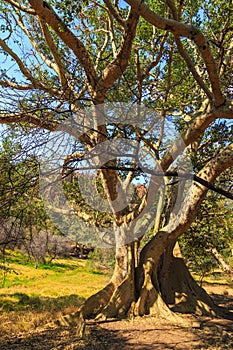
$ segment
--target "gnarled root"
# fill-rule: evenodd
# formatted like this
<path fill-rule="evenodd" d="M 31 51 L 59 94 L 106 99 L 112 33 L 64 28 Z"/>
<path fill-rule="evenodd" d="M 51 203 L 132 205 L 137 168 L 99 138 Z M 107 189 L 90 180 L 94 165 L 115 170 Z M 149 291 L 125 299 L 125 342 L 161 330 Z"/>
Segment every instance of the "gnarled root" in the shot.
<path fill-rule="evenodd" d="M 85 334 L 85 319 L 96 316 L 99 312 L 101 310 L 107 305 L 115 289 L 113 283 L 109 283 L 106 287 L 101 290 L 87 299 L 81 306 L 78 311 L 70 314 L 65 315 L 61 317 L 53 323 L 47 325 L 49 326 L 72 327 L 76 327 L 76 335 L 81 338 L 83 338 Z"/>
<path fill-rule="evenodd" d="M 181 313 L 190 313 L 194 314 L 201 315 L 213 316 L 219 313 L 220 309 L 215 305 L 213 301 L 210 297 L 205 290 L 198 286 L 188 270 L 183 259 L 181 258 L 172 257 L 167 271 L 163 271 L 163 267 L 159 273 L 159 277 L 161 294 L 163 298 L 173 311 Z"/>
<path fill-rule="evenodd" d="M 132 287 L 131 281 L 129 277 L 126 277 L 123 281 L 115 290 L 109 302 L 96 317 L 97 320 L 105 320 L 108 318 L 114 317 L 121 316 L 126 314 L 130 306 L 130 305 L 134 299 L 134 288 L 130 288 Z"/>
<path fill-rule="evenodd" d="M 111 282 L 107 285 L 101 290 L 87 299 L 81 307 L 80 310 L 82 311 L 84 319 L 88 319 L 89 318 L 94 317 L 103 309 L 104 309 L 109 302 L 113 295 L 115 290 L 115 285 Z"/>
<path fill-rule="evenodd" d="M 176 324 L 181 324 L 187 326 L 191 326 L 179 316 L 174 313 L 168 306 L 164 301 L 158 288 L 156 277 L 152 278 L 152 273 L 150 263 L 148 266 L 144 265 L 144 281 L 142 286 L 139 292 L 139 296 L 136 303 L 132 303 L 131 308 L 129 314 L 135 316 L 142 316 L 146 315 L 155 316 L 159 318 L 163 318 L 172 322 Z"/>
<path fill-rule="evenodd" d="M 81 311 L 67 315 L 63 316 L 57 320 L 56 319 L 55 323 L 57 326 L 66 327 L 76 327 L 76 336 L 82 338 L 84 337 L 85 333 L 85 321 L 83 317 L 83 315 Z"/>

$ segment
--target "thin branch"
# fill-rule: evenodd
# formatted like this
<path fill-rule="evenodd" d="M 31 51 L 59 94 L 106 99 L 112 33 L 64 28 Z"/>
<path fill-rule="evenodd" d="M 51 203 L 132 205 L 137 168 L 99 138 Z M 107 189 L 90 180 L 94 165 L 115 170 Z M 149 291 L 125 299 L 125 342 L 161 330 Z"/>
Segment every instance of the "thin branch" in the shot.
<path fill-rule="evenodd" d="M 36 116 L 36 114 L 29 111 L 25 111 L 27 112 L 17 113 L 8 113 L 0 114 L 0 124 L 6 124 L 19 123 L 26 122 L 34 125 L 47 130 L 54 131 L 56 130 L 59 125 L 59 123 L 50 120 L 45 118 L 43 119 L 38 116 Z M 51 120 L 51 113 L 48 113 L 47 117 L 50 117 Z"/>
<path fill-rule="evenodd" d="M 126 27 L 126 23 L 124 19 L 122 17 L 117 8 L 113 6 L 110 0 L 104 0 L 104 2 L 108 9 L 111 14 L 119 24 L 125 28 Z"/>
<path fill-rule="evenodd" d="M 200 52 L 205 63 L 206 69 L 208 73 L 214 97 L 216 107 L 220 106 L 225 103 L 225 98 L 221 90 L 217 67 L 214 59 L 208 42 L 202 32 L 197 28 L 193 26 L 182 23 L 173 19 L 168 19 L 161 16 L 149 9 L 147 5 L 143 3 L 139 0 L 125 0 L 129 5 L 135 8 L 140 8 L 140 15 L 149 23 L 160 29 L 168 31 L 173 33 L 179 37 L 186 37 L 194 41 L 198 48 Z"/>
<path fill-rule="evenodd" d="M 229 8 L 229 11 L 226 18 L 223 28 L 221 33 L 219 42 L 220 48 L 220 58 L 218 68 L 221 77 L 221 66 L 224 65 L 224 59 L 227 55 L 227 53 L 225 51 L 224 45 L 224 41 L 225 41 L 227 45 L 227 49 L 225 50 L 229 50 L 230 46 L 232 49 L 232 46 L 233 42 L 232 37 L 227 40 L 226 37 L 229 30 L 229 28 L 232 32 L 232 29 L 230 29 L 231 23 L 231 17 L 232 9 Z"/>
<path fill-rule="evenodd" d="M 99 63 L 101 58 L 105 51 L 109 41 L 109 32 L 108 29 L 105 33 L 105 38 L 104 42 L 102 46 L 99 50 L 97 56 L 95 65 L 95 69 L 97 69 Z"/>
<path fill-rule="evenodd" d="M 68 91 L 68 95 L 70 94 L 68 90 L 67 92 L 68 86 L 68 83 L 66 75 L 68 75 L 65 73 L 67 73 L 64 65 L 61 60 L 61 57 L 54 43 L 51 33 L 50 33 L 46 24 L 43 20 L 39 19 L 39 23 L 40 23 L 43 34 L 46 42 L 49 48 L 50 52 L 53 56 L 56 63 L 55 67 L 55 71 L 58 73 L 60 81 L 62 85 L 63 90 L 66 96 L 67 93 Z"/>
<path fill-rule="evenodd" d="M 180 39 L 177 35 L 174 35 L 177 47 L 181 56 L 184 60 L 189 70 L 192 74 L 194 78 L 197 82 L 201 88 L 205 93 L 209 99 L 211 102 L 213 98 L 213 96 L 211 92 L 206 85 L 201 77 L 198 73 L 192 60 L 184 48 Z"/>
<path fill-rule="evenodd" d="M 112 225 L 111 221 L 109 218 L 105 218 L 95 217 L 93 208 L 86 204 L 84 207 L 83 203 L 81 207 L 73 203 L 72 204 L 72 208 L 66 209 L 61 208 L 54 205 L 51 205 L 47 203 L 46 206 L 51 212 L 62 215 L 67 216 L 76 216 L 83 220 L 83 221 L 87 222 L 93 227 L 100 227 L 104 228 L 111 227 Z"/>
<path fill-rule="evenodd" d="M 34 38 L 29 31 L 24 25 L 22 17 L 20 15 L 19 20 L 16 20 L 17 23 L 24 32 L 30 41 L 30 42 L 33 47 L 37 52 L 43 61 L 48 67 L 53 69 L 58 75 L 59 73 L 59 71 L 57 65 L 45 56 L 38 47 L 38 46 Z"/>
<path fill-rule="evenodd" d="M 33 83 L 34 87 L 41 87 L 41 85 L 31 74 L 28 69 L 26 69 L 25 65 L 21 60 L 17 54 L 5 43 L 5 41 L 0 38 L 0 45 L 6 53 L 7 53 L 14 59 L 23 75 L 29 80 Z"/>
<path fill-rule="evenodd" d="M 160 44 L 160 47 L 159 52 L 155 60 L 148 65 L 142 75 L 142 79 L 143 81 L 145 77 L 147 77 L 151 70 L 157 66 L 161 59 L 163 54 L 164 45 L 167 38 L 167 33 L 164 34 L 166 35 L 164 35 Z"/>
<path fill-rule="evenodd" d="M 174 0 L 166 0 L 166 2 L 172 13 L 174 19 L 177 20 L 178 20 L 178 13 L 175 5 Z"/>
<path fill-rule="evenodd" d="M 54 96 L 54 94 L 58 95 L 57 91 L 53 90 L 53 89 L 46 86 L 33 77 L 33 76 L 30 72 L 26 67 L 22 60 L 19 57 L 5 42 L 4 40 L 0 39 L 0 45 L 6 53 L 7 53 L 14 59 L 23 75 L 33 84 L 34 88 L 38 88 L 43 90 L 44 91 L 52 93 Z"/>
<path fill-rule="evenodd" d="M 202 178 L 196 175 L 194 175 L 193 178 L 195 182 L 199 183 L 205 187 L 221 195 L 222 195 L 227 198 L 233 200 L 233 194 L 228 191 L 225 190 L 215 186 Z"/>
<path fill-rule="evenodd" d="M 137 85 L 138 92 L 137 104 L 141 104 L 142 98 L 142 78 L 141 67 L 139 51 L 138 48 L 135 52 L 136 69 L 137 77 L 138 87 Z"/>
<path fill-rule="evenodd" d="M 233 194 L 228 191 L 225 190 L 215 186 L 214 185 L 203 178 L 195 174 L 190 173 L 186 173 L 175 171 L 157 172 L 144 166 L 143 165 L 143 170 L 140 166 L 131 167 L 104 165 L 96 167 L 97 166 L 90 166 L 74 168 L 68 172 L 68 175 L 72 174 L 75 171 L 96 170 L 100 169 L 120 171 L 124 171 L 131 173 L 131 171 L 134 175 L 135 173 L 140 174 L 146 173 L 147 174 L 158 177 L 176 177 L 181 179 L 192 180 L 204 186 L 204 187 L 224 196 L 225 197 L 229 199 L 233 200 Z M 233 157 L 233 149 L 231 153 Z"/>
<path fill-rule="evenodd" d="M 109 16 L 109 24 L 108 22 L 109 28 L 109 32 L 111 40 L 112 47 L 113 57 L 116 58 L 117 56 L 117 47 L 115 41 L 115 37 L 114 28 L 113 21 L 110 13 Z"/>
<path fill-rule="evenodd" d="M 20 10 L 29 14 L 35 15 L 35 11 L 24 6 L 19 4 L 19 3 L 13 0 L 6 0 L 4 1 L 10 4 L 14 7 Z"/>
<path fill-rule="evenodd" d="M 135 175 L 135 173 L 137 166 L 135 161 L 135 164 L 130 167 L 132 169 L 130 170 L 129 170 L 127 175 L 124 181 L 123 182 L 123 188 L 126 189 L 127 189 L 127 188 L 132 181 Z"/>

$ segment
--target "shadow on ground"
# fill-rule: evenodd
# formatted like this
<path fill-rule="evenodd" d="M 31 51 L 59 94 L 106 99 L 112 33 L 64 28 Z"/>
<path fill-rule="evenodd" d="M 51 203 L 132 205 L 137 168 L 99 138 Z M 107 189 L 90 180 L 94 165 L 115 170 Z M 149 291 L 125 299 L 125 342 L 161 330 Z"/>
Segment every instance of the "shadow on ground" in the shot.
<path fill-rule="evenodd" d="M 158 350 L 173 349 L 179 350 L 202 349 L 233 349 L 233 322 L 228 320 L 204 318 L 197 328 L 186 328 L 165 323 L 160 323 L 152 318 L 146 319 L 139 319 L 132 321 L 125 320 L 99 323 L 95 322 L 88 322 L 87 327 L 87 337 L 83 340 L 78 339 L 75 334 L 75 329 L 39 329 L 35 330 L 30 334 L 24 334 L 0 339 L 0 350 L 108 350 L 145 350 L 154 349 Z"/>
<path fill-rule="evenodd" d="M 226 295 L 219 294 L 215 293 L 213 293 L 209 295 L 211 296 L 211 297 L 218 306 L 222 307 L 230 312 L 232 312 L 232 320 L 233 318 L 233 297 Z"/>
<path fill-rule="evenodd" d="M 159 350 L 168 349 L 178 349 L 182 350 L 199 349 L 203 348 L 206 349 L 233 349 L 233 322 L 229 320 L 218 318 L 213 319 L 209 318 L 203 318 L 196 328 L 190 328 L 172 325 L 164 322 L 159 324 L 158 321 L 154 322 L 153 318 L 145 320 L 137 320 L 136 322 L 124 321 L 108 323 L 98 324 L 90 330 L 89 343 L 85 343 L 85 347 L 81 347 L 80 349 L 92 350 L 96 349 L 127 350 L 144 350 L 155 349 Z"/>

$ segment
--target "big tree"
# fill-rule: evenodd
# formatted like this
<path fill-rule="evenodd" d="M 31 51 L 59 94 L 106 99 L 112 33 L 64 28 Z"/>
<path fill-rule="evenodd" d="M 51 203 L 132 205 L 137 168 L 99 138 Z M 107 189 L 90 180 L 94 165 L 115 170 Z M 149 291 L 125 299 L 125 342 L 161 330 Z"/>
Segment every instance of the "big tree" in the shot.
<path fill-rule="evenodd" d="M 29 141 L 31 131 L 47 140 L 48 133 L 52 134 L 59 130 L 75 136 L 77 141 L 69 147 L 61 169 L 61 181 L 65 182 L 69 198 L 70 182 L 75 183 L 75 172 L 82 160 L 93 157 L 92 167 L 98 169 L 96 180 L 97 191 L 108 203 L 110 210 L 107 215 L 103 215 L 80 198 L 80 188 L 76 185 L 77 195 L 70 198 L 75 214 L 93 226 L 112 230 L 116 246 L 116 259 L 114 273 L 108 285 L 98 293 L 87 300 L 75 315 L 66 318 L 63 322 L 77 322 L 82 330 L 83 319 L 96 316 L 102 318 L 118 316 L 129 312 L 133 315 L 155 314 L 172 318 L 176 310 L 185 312 L 213 313 L 218 310 L 206 293 L 195 284 L 183 261 L 176 243 L 178 238 L 189 228 L 209 188 L 214 189 L 214 181 L 233 165 L 232 146 L 230 138 L 200 166 L 194 180 L 188 183 L 187 197 L 182 198 L 187 171 L 179 177 L 179 167 L 186 167 L 179 156 L 187 150 L 194 157 L 205 144 L 202 140 L 206 132 L 219 119 L 232 119 L 232 11 L 231 2 L 209 1 L 147 1 L 129 0 L 125 2 L 99 1 L 50 1 L 32 0 L 24 1 L 4 0 L 1 4 L 1 36 L 0 40 L 2 64 L 1 73 L 1 106 L 0 123 L 18 125 L 26 131 Z M 145 172 L 150 174 L 139 195 L 132 195 L 128 202 L 129 187 L 133 190 Z M 183 136 L 176 139 L 167 136 L 167 120 L 173 120 L 176 128 Z M 154 233 L 142 247 L 142 238 L 155 218 Z M 146 149 L 144 163 L 140 160 L 138 148 Z M 103 145 L 114 144 L 110 157 Z M 161 202 L 158 198 L 165 197 L 165 209 L 160 211 Z M 112 110 L 106 102 L 120 101 Z M 157 162 L 145 161 L 148 154 Z M 122 110 L 123 103 L 129 103 L 131 107 Z M 126 140 L 123 144 L 116 141 L 122 137 Z M 222 188 L 221 193 L 233 197 Z M 127 149 L 134 149 L 125 157 Z M 161 188 L 167 189 L 162 196 Z"/>

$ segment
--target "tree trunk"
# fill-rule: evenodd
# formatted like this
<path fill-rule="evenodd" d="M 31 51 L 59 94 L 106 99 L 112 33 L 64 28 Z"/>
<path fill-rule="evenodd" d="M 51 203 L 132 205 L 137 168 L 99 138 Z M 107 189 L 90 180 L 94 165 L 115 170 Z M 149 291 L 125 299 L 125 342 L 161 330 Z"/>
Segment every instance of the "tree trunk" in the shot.
<path fill-rule="evenodd" d="M 191 313 L 201 315 L 215 315 L 219 310 L 205 290 L 200 287 L 195 281 L 191 275 L 181 255 L 177 242 L 173 248 L 174 245 L 170 246 L 163 254 L 158 272 L 158 279 L 160 284 L 160 288 L 163 299 L 166 303 L 174 312 L 185 313 Z"/>

